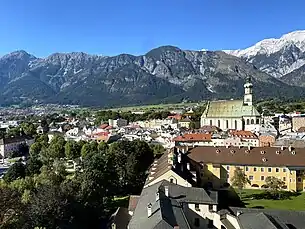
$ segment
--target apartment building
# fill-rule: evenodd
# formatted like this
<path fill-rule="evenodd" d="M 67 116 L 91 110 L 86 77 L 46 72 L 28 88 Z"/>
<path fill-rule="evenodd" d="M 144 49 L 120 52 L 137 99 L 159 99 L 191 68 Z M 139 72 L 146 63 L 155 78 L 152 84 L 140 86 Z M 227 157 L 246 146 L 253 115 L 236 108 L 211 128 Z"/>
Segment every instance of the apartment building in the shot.
<path fill-rule="evenodd" d="M 200 178 L 201 185 L 216 188 L 220 188 L 229 186 L 235 170 L 238 167 L 243 170 L 251 182 L 251 184 L 246 186 L 246 188 L 264 188 L 266 184 L 265 179 L 269 176 L 273 176 L 278 178 L 285 182 L 285 189 L 291 191 L 305 191 L 305 148 L 281 147 L 212 147 L 204 146 L 202 147 L 195 147 L 194 149 L 190 150 L 187 156 L 193 164 L 200 163 L 201 167 L 199 173 L 205 174 Z"/>

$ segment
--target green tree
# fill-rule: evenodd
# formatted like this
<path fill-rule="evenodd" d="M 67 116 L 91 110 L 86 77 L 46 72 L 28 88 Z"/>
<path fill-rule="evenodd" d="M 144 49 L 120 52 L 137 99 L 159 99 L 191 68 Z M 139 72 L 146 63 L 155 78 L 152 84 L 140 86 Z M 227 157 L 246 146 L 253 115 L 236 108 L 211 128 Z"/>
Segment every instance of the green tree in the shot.
<path fill-rule="evenodd" d="M 231 180 L 231 183 L 233 187 L 237 187 L 240 191 L 241 192 L 243 188 L 244 188 L 246 184 L 250 184 L 250 181 L 245 174 L 241 168 L 237 167 L 236 168 L 234 172 L 234 174 Z"/>
<path fill-rule="evenodd" d="M 107 151 L 109 147 L 108 148 L 108 144 L 104 142 L 100 142 L 98 145 L 98 150 L 99 152 L 103 152 Z"/>
<path fill-rule="evenodd" d="M 280 198 L 280 191 L 283 187 L 284 185 L 285 187 L 285 182 L 273 176 L 270 176 L 266 177 L 265 181 L 266 185 L 270 191 L 272 193 L 274 197 Z"/>
<path fill-rule="evenodd" d="M 22 228 L 22 218 L 25 207 L 24 206 L 21 202 L 21 194 L 17 191 L 10 188 L 6 186 L 0 186 L 0 197 L 1 195 L 0 202 L 0 228 Z"/>
<path fill-rule="evenodd" d="M 54 142 L 56 143 L 51 143 L 49 147 L 48 148 L 48 154 L 49 158 L 55 159 L 56 158 L 64 158 L 65 156 L 65 150 L 64 145 L 59 142 Z"/>
<path fill-rule="evenodd" d="M 88 155 L 90 154 L 91 150 L 91 148 L 89 143 L 86 143 L 82 146 L 81 153 L 82 158 L 84 158 Z"/>
<path fill-rule="evenodd" d="M 18 178 L 24 178 L 25 176 L 25 167 L 22 162 L 17 162 L 8 168 L 7 173 L 5 174 L 3 179 L 7 182 L 10 182 L 17 179 Z"/>
<path fill-rule="evenodd" d="M 40 168 L 41 168 L 43 164 L 41 160 L 36 156 L 32 156 L 27 160 L 26 167 L 26 175 L 29 176 L 33 176 L 35 174 L 39 174 L 40 172 Z"/>
<path fill-rule="evenodd" d="M 37 141 L 39 142 L 34 142 L 30 147 L 30 155 L 33 156 L 38 156 L 40 154 L 42 146 L 41 142 Z"/>
<path fill-rule="evenodd" d="M 72 159 L 79 158 L 81 155 L 81 151 L 80 151 L 78 146 L 76 142 L 71 140 L 70 140 L 66 142 L 65 147 L 65 154 L 68 159 Z"/>
<path fill-rule="evenodd" d="M 151 144 L 150 146 L 153 151 L 154 156 L 158 158 L 165 152 L 165 149 L 162 145 L 158 144 Z"/>

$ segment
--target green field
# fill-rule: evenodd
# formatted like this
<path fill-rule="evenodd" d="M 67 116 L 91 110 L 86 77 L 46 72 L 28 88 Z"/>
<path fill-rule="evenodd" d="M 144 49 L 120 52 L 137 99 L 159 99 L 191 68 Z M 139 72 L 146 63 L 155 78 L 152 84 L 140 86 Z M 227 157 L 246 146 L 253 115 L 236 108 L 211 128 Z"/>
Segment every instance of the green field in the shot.
<path fill-rule="evenodd" d="M 280 200 L 266 199 L 266 191 L 260 190 L 243 190 L 240 196 L 242 201 L 245 203 L 247 208 L 258 208 L 273 209 L 294 210 L 305 210 L 305 192 L 297 193 L 292 193 L 284 192 L 283 196 L 285 196 L 285 198 Z"/>
<path fill-rule="evenodd" d="M 203 102 L 200 102 L 196 103 L 185 103 L 167 104 L 160 104 L 152 105 L 134 106 L 126 107 L 114 108 L 108 110 L 127 112 L 130 111 L 140 111 L 157 110 L 161 111 L 164 110 L 181 109 L 192 106 L 205 104 Z"/>

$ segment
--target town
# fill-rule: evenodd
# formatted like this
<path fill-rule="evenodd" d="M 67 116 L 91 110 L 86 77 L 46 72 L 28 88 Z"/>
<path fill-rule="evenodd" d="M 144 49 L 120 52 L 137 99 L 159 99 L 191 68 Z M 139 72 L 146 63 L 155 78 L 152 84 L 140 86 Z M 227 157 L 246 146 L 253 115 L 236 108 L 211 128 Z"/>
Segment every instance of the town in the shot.
<path fill-rule="evenodd" d="M 111 189 L 114 177 L 108 176 L 109 187 L 96 195 L 103 195 L 99 198 L 111 197 L 113 206 L 104 215 L 103 223 L 106 227 L 114 229 L 159 228 L 250 228 L 290 228 L 304 228 L 305 207 L 304 203 L 305 179 L 305 117 L 298 112 L 263 115 L 259 112 L 254 104 L 252 79 L 248 77 L 244 85 L 244 98 L 240 100 L 232 100 L 210 101 L 201 106 L 197 104 L 180 109 L 164 111 L 131 111 L 123 112 L 111 110 L 101 111 L 80 110 L 74 111 L 75 107 L 56 107 L 24 109 L 16 108 L 2 108 L 0 126 L 1 133 L 0 148 L 1 161 L 0 165 L 1 187 L 13 190 L 21 190 L 21 205 L 31 203 L 31 198 L 36 195 L 35 186 L 46 182 L 36 181 L 54 171 L 54 176 L 61 174 L 61 181 L 75 179 L 80 174 L 90 176 L 91 170 L 101 166 L 98 162 L 126 164 L 134 169 L 129 173 L 137 173 L 128 178 L 126 173 L 119 172 L 114 175 L 119 182 L 131 183 L 118 185 L 122 190 Z M 1 220 L 8 223 L 23 217 L 15 205 L 1 198 L 4 214 Z M 35 226 L 48 219 L 38 220 L 39 213 L 35 212 Z M 293 206 L 285 202 L 293 199 L 303 203 Z M 118 167 L 112 164 L 109 170 L 102 169 L 101 177 L 107 171 L 112 174 L 111 168 Z M 125 162 L 120 162 L 119 153 L 125 152 Z M 16 185 L 20 182 L 33 182 L 34 186 L 22 184 Z M 132 157 L 135 150 L 139 153 L 130 162 L 128 157 Z M 121 195 L 127 204 L 118 204 Z M 101 159 L 96 155 L 106 155 L 106 159 Z M 273 205 L 263 206 L 264 201 Z"/>

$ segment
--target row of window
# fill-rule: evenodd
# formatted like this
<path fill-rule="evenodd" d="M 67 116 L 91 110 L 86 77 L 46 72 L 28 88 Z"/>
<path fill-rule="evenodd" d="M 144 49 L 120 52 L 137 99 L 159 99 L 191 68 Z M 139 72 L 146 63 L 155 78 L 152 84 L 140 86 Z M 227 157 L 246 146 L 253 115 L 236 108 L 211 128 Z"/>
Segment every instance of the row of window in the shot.
<path fill-rule="evenodd" d="M 249 178 L 250 181 L 253 181 L 254 180 L 254 176 L 250 175 Z M 302 182 L 302 178 L 300 177 L 298 177 L 297 180 L 297 182 Z M 265 179 L 265 176 L 261 176 L 260 179 L 262 181 L 266 180 Z M 286 182 L 286 177 L 282 177 L 282 181 Z M 229 180 L 229 173 L 227 176 Z M 290 182 L 292 182 L 292 180 L 290 177 Z"/>
<path fill-rule="evenodd" d="M 259 119 L 256 119 L 256 121 L 253 119 L 249 120 L 251 119 L 247 119 L 246 122 L 247 125 L 254 124 L 259 124 Z M 227 120 L 225 120 L 225 128 L 229 128 L 229 121 Z M 217 120 L 217 125 L 219 128 L 221 124 L 221 120 Z M 237 129 L 237 120 L 235 120 L 234 123 L 235 129 Z M 213 120 L 210 120 L 210 126 L 214 125 L 213 124 Z"/>
<path fill-rule="evenodd" d="M 245 168 L 246 173 L 247 172 L 251 170 L 250 169 L 247 165 Z M 257 172 L 258 170 L 258 168 L 257 167 L 253 167 L 253 172 Z M 261 172 L 265 172 L 265 168 L 263 167 L 261 167 L 260 170 Z M 273 172 L 272 171 L 273 168 L 267 168 L 268 173 L 269 172 Z M 278 172 L 276 173 L 280 172 L 280 168 L 275 168 L 275 172 Z M 285 172 L 288 170 L 285 168 L 283 168 L 282 171 Z M 230 170 L 230 166 L 226 166 L 226 169 L 229 170 Z"/>

